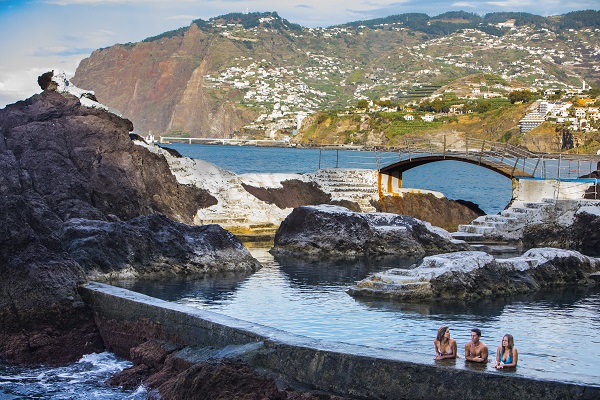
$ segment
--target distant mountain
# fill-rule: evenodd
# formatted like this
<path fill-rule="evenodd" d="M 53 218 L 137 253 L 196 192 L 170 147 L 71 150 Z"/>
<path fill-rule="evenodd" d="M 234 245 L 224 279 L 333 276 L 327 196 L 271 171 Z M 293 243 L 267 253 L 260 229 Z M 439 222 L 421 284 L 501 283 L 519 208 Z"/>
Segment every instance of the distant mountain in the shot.
<path fill-rule="evenodd" d="M 94 90 L 99 101 L 120 111 L 133 122 L 137 132 L 194 137 L 227 137 L 240 131 L 267 134 L 282 127 L 293 129 L 304 116 L 319 110 L 342 110 L 355 105 L 359 99 L 391 99 L 397 102 L 413 101 L 457 80 L 475 74 L 487 74 L 496 76 L 510 85 L 537 88 L 566 88 L 581 87 L 583 81 L 597 85 L 600 81 L 599 59 L 600 55 L 600 11 L 587 10 L 549 18 L 523 13 L 494 13 L 481 16 L 463 11 L 449 12 L 431 18 L 425 14 L 404 14 L 324 28 L 306 28 L 289 22 L 274 13 L 233 13 L 205 20 L 195 20 L 189 26 L 160 34 L 137 43 L 120 44 L 97 50 L 80 64 L 72 81 L 79 87 Z"/>

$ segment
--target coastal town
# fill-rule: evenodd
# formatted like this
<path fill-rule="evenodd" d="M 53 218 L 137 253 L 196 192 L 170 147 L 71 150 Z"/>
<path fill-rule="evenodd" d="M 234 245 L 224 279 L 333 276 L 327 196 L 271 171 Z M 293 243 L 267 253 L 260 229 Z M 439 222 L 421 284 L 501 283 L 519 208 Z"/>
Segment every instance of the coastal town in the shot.
<path fill-rule="evenodd" d="M 557 40 L 557 34 L 548 29 L 529 26 L 516 26 L 513 19 L 496 25 L 508 31 L 503 36 L 495 36 L 476 29 L 467 29 L 411 46 L 399 47 L 388 55 L 375 70 L 365 70 L 359 62 L 352 63 L 347 60 L 325 53 L 306 52 L 306 60 L 299 64 L 277 65 L 263 58 L 237 57 L 234 65 L 223 69 L 218 76 L 209 74 L 203 77 L 207 87 L 222 91 L 237 92 L 240 106 L 256 111 L 259 116 L 244 129 L 249 130 L 263 130 L 266 137 L 273 137 L 275 132 L 285 130 L 293 134 L 301 125 L 306 116 L 325 109 L 336 109 L 343 113 L 401 112 L 406 121 L 418 119 L 429 123 L 443 116 L 467 113 L 465 102 L 487 99 L 507 99 L 510 92 L 528 90 L 537 97 L 529 112 L 519 123 L 521 133 L 526 133 L 546 121 L 568 125 L 569 131 L 597 131 L 599 114 L 596 99 L 582 96 L 591 86 L 574 74 L 566 75 L 557 65 L 576 67 L 600 55 L 600 29 L 566 30 L 564 40 Z M 362 25 L 355 29 L 347 27 L 309 28 L 301 33 L 289 32 L 295 39 L 302 40 L 304 35 L 310 35 L 324 41 L 342 36 L 373 35 L 373 31 Z M 258 27 L 247 29 L 241 25 L 212 23 L 214 28 L 220 29 L 220 34 L 233 40 L 252 41 L 269 30 Z M 419 102 L 425 100 L 444 99 L 452 96 L 457 102 L 442 113 L 414 113 Z M 461 85 L 440 85 L 441 77 L 455 69 L 466 69 L 484 78 L 465 82 Z M 385 25 L 379 28 L 402 32 L 408 29 L 398 24 Z M 420 69 L 397 67 L 409 63 L 418 63 Z M 356 107 L 361 100 L 368 100 L 368 107 Z M 275 17 L 265 17 L 260 22 L 269 23 Z M 425 97 L 410 96 L 416 90 Z M 593 70 L 600 73 L 600 66 L 594 65 Z M 577 43 L 567 48 L 566 43 Z M 576 104 L 571 101 L 576 96 Z"/>

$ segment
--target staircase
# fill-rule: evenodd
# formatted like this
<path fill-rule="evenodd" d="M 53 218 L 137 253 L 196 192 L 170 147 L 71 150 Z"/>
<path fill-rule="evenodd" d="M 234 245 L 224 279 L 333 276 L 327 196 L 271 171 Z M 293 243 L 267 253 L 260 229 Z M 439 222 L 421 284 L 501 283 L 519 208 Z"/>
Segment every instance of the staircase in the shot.
<path fill-rule="evenodd" d="M 456 239 L 460 239 L 469 242 L 484 242 L 496 239 L 513 240 L 519 239 L 521 230 L 528 224 L 535 222 L 542 222 L 547 221 L 553 217 L 556 201 L 551 199 L 546 199 L 541 202 L 530 202 L 516 201 L 507 209 L 503 210 L 500 214 L 480 216 L 467 225 L 459 225 L 458 231 L 451 235 Z"/>
<path fill-rule="evenodd" d="M 318 170 L 315 174 L 315 180 L 323 191 L 330 194 L 333 201 L 340 200 L 345 200 L 354 202 L 358 204 L 362 212 L 374 212 L 377 210 L 371 204 L 371 200 L 378 200 L 377 181 L 377 172 L 372 170 L 350 169 L 334 168 L 336 169 L 324 169 Z"/>

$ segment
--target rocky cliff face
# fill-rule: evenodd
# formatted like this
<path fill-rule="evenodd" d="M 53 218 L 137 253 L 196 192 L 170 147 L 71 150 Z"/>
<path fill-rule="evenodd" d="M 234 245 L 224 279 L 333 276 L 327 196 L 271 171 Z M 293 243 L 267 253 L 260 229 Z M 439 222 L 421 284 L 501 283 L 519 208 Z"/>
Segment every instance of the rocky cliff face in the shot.
<path fill-rule="evenodd" d="M 136 131 L 144 134 L 150 130 L 163 132 L 180 130 L 193 133 L 197 137 L 225 137 L 255 117 L 251 112 L 239 110 L 231 101 L 213 96 L 207 91 L 203 76 L 218 68 L 224 53 L 234 57 L 242 55 L 235 42 L 204 32 L 193 23 L 183 36 L 176 36 L 155 41 L 138 43 L 134 45 L 119 45 L 95 51 L 91 57 L 82 61 L 73 79 L 76 85 L 94 90 L 101 101 L 119 110 L 134 122 Z"/>
<path fill-rule="evenodd" d="M 235 13 L 206 20 L 196 20 L 186 27 L 135 43 L 114 46 L 98 50 L 80 63 L 73 80 L 77 85 L 94 90 L 100 101 L 122 112 L 133 121 L 138 132 L 146 134 L 149 130 L 164 136 L 223 137 L 234 135 L 264 137 L 276 131 L 288 136 L 298 128 L 297 122 L 308 114 L 324 111 L 304 121 L 294 138 L 301 144 L 350 143 L 368 146 L 399 145 L 410 133 L 430 134 L 432 129 L 450 134 L 453 129 L 496 142 L 511 135 L 517 140 L 518 121 L 525 114 L 521 107 L 506 107 L 501 111 L 468 113 L 457 121 L 429 126 L 409 125 L 396 113 L 386 116 L 374 112 L 358 115 L 340 116 L 339 110 L 356 106 L 361 94 L 367 93 L 372 100 L 394 97 L 393 102 L 405 103 L 408 99 L 452 92 L 460 98 L 472 93 L 474 87 L 504 86 L 500 91 L 507 97 L 511 87 L 534 84 L 540 74 L 554 75 L 566 85 L 580 87 L 582 79 L 589 83 L 598 79 L 594 56 L 598 38 L 585 34 L 584 26 L 598 18 L 596 13 L 572 24 L 574 29 L 555 26 L 556 18 L 546 21 L 551 29 L 532 36 L 530 21 L 503 32 L 484 23 L 472 24 L 468 30 L 462 23 L 433 19 L 426 21 L 410 15 L 389 17 L 387 24 L 375 20 L 324 29 L 303 28 L 290 23 L 273 13 Z M 472 65 L 465 63 L 461 54 L 477 53 L 478 67 L 487 73 L 474 75 Z M 522 69 L 517 73 L 501 60 L 517 58 Z M 540 52 L 522 52 L 517 47 L 536 48 L 545 53 L 545 63 L 539 64 Z M 553 61 L 557 44 L 565 51 L 558 60 Z M 448 54 L 447 48 L 463 48 L 459 54 Z M 484 49 L 479 45 L 483 39 L 495 44 Z M 549 138 L 542 138 L 536 145 L 543 146 Z M 483 33 L 493 29 L 496 34 Z"/>
<path fill-rule="evenodd" d="M 241 261 L 248 271 L 260 267 L 234 236 L 218 227 L 188 227 L 198 209 L 215 204 L 216 200 L 205 191 L 195 187 L 179 184 L 171 173 L 164 158 L 132 143 L 129 137 L 132 122 L 100 109 L 83 107 L 77 97 L 52 91 L 44 92 L 0 110 L 0 268 L 0 361 L 58 363 L 75 360 L 83 354 L 99 350 L 102 346 L 91 316 L 78 294 L 77 287 L 88 279 L 90 275 L 126 268 L 140 274 L 151 272 L 174 273 L 202 272 L 219 266 L 227 260 Z M 181 265 L 181 271 L 170 268 L 172 264 Z"/>

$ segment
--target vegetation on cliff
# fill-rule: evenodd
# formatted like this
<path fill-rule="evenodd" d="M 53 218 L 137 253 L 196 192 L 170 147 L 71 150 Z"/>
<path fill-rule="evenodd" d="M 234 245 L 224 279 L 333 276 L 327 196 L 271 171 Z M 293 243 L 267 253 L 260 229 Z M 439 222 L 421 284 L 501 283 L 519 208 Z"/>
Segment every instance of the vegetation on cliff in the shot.
<path fill-rule="evenodd" d="M 404 121 L 392 112 L 412 107 L 417 111 L 444 112 L 452 105 L 464 103 L 464 113 L 478 113 L 483 120 L 500 108 L 511 114 L 507 98 L 513 103 L 539 98 L 549 88 L 562 93 L 581 88 L 583 81 L 596 86 L 600 78 L 593 66 L 600 37 L 594 29 L 600 22 L 600 11 L 589 10 L 549 18 L 523 13 L 495 13 L 482 16 L 462 11 L 450 12 L 431 17 L 424 14 L 403 14 L 325 28 L 305 28 L 283 19 L 276 13 L 233 13 L 205 20 L 195 20 L 188 26 L 149 38 L 142 42 L 115 46 L 94 52 L 90 58 L 82 61 L 73 80 L 79 86 L 94 90 L 100 101 L 120 111 L 133 121 L 139 134 L 152 131 L 154 135 L 215 138 L 244 137 L 260 138 L 290 136 L 297 128 L 298 122 L 308 115 L 306 122 L 318 121 L 318 126 L 306 127 L 303 121 L 298 143 L 347 143 L 369 143 L 382 145 L 394 142 L 406 135 L 446 129 L 462 129 L 461 117 L 440 115 L 432 122 Z M 374 102 L 393 101 L 397 110 L 382 110 L 380 114 L 356 118 L 342 116 L 362 101 Z M 497 140 L 516 140 L 517 122 L 513 126 L 491 127 Z"/>

